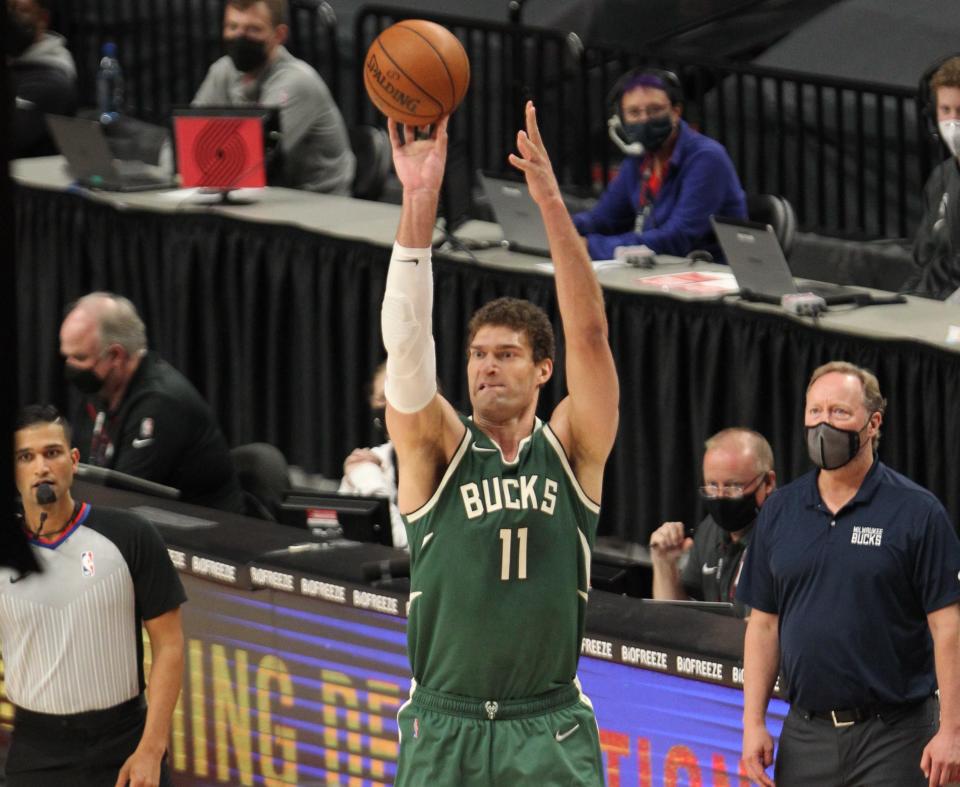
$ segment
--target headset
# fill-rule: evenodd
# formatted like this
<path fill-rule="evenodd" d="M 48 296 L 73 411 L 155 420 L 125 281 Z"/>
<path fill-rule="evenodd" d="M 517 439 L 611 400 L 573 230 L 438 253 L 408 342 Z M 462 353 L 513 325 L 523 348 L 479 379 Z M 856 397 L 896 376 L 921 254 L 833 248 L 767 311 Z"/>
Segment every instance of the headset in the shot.
<path fill-rule="evenodd" d="M 940 140 L 937 118 L 936 99 L 930 87 L 930 82 L 935 73 L 948 61 L 956 57 L 960 57 L 960 51 L 936 59 L 923 73 L 919 82 L 917 91 L 921 114 L 929 134 L 935 140 Z"/>
<path fill-rule="evenodd" d="M 672 70 L 641 66 L 630 70 L 619 77 L 608 93 L 606 101 L 608 106 L 609 116 L 607 123 L 609 137 L 625 155 L 640 156 L 645 151 L 641 143 L 628 141 L 623 132 L 624 120 L 622 116 L 622 97 L 630 85 L 642 77 L 649 77 L 662 83 L 662 88 L 667 94 L 672 106 L 684 103 L 684 94 L 682 85 L 677 75 Z"/>

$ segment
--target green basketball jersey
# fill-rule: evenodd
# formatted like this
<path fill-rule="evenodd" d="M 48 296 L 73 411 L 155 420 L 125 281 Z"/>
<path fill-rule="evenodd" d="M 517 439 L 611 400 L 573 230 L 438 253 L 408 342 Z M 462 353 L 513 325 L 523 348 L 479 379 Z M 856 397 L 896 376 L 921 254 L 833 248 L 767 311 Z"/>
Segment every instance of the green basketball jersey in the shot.
<path fill-rule="evenodd" d="M 411 595 L 408 628 L 408 649 L 415 681 L 431 690 L 477 698 L 511 699 L 532 697 L 571 683 L 575 676 L 584 625 L 591 555 L 600 507 L 586 496 L 576 480 L 560 442 L 548 426 L 537 419 L 532 434 L 523 440 L 515 462 L 506 462 L 496 444 L 469 419 L 461 416 L 467 431 L 431 500 L 406 517 L 411 556 Z"/>

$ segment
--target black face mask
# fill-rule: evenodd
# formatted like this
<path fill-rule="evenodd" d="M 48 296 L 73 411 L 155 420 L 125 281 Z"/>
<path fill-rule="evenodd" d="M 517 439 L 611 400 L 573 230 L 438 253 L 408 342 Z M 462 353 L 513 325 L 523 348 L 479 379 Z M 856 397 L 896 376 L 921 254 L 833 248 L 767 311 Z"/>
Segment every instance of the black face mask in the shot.
<path fill-rule="evenodd" d="M 263 66 L 267 59 L 266 43 L 243 36 L 225 40 L 224 45 L 226 52 L 229 56 L 238 70 L 245 73 L 253 72 Z"/>
<path fill-rule="evenodd" d="M 754 521 L 759 512 L 759 506 L 756 500 L 756 491 L 751 494 L 746 494 L 738 498 L 729 498 L 721 497 L 704 499 L 707 512 L 722 529 L 728 532 L 736 532 L 744 529 Z"/>
<path fill-rule="evenodd" d="M 825 422 L 806 428 L 806 442 L 810 459 L 820 468 L 826 470 L 837 469 L 847 464 L 855 458 L 861 447 L 860 430 L 846 430 L 837 428 Z M 869 419 L 863 428 L 869 423 Z"/>
<path fill-rule="evenodd" d="M 102 388 L 105 381 L 96 375 L 92 369 L 80 369 L 68 363 L 65 364 L 64 373 L 66 380 L 82 393 L 86 395 L 92 395 L 98 393 Z"/>
<path fill-rule="evenodd" d="M 647 152 L 654 153 L 661 148 L 668 139 L 673 131 L 673 120 L 669 113 L 661 117 L 651 118 L 644 122 L 627 124 L 623 124 L 623 134 L 632 142 L 639 142 Z"/>
<path fill-rule="evenodd" d="M 25 21 L 11 12 L 8 16 L 8 23 L 4 43 L 6 54 L 12 57 L 19 57 L 35 42 L 37 29 L 33 23 Z"/>

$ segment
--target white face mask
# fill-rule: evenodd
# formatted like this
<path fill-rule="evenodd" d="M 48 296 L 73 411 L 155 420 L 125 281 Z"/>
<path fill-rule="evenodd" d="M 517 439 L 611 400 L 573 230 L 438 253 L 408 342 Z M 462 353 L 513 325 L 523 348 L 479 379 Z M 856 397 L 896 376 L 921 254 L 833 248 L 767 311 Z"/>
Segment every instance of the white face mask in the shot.
<path fill-rule="evenodd" d="M 938 128 L 940 137 L 954 156 L 960 157 L 960 120 L 946 120 L 938 122 Z"/>

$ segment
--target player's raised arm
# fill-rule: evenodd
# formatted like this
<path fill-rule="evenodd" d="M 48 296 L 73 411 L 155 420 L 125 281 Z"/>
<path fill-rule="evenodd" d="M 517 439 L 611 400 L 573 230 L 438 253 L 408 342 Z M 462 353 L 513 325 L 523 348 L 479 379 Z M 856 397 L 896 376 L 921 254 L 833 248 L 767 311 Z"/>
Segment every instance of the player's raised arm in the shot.
<path fill-rule="evenodd" d="M 539 131 L 533 102 L 528 102 L 526 108 L 526 130 L 518 131 L 517 144 L 519 155 L 510 154 L 510 162 L 524 173 L 531 195 L 539 206 L 546 230 L 555 269 L 556 286 L 566 349 L 566 379 L 569 395 L 556 409 L 551 423 L 574 462 L 578 478 L 588 494 L 599 496 L 603 466 L 614 442 L 618 421 L 619 385 L 609 343 L 603 296 L 582 238 L 578 234 L 562 200 L 559 187 Z"/>
<path fill-rule="evenodd" d="M 437 394 L 435 349 L 432 331 L 433 282 L 431 259 L 431 244 L 447 150 L 447 117 L 435 124 L 429 139 L 416 140 L 414 127 L 405 126 L 403 143 L 395 121 L 388 122 L 395 170 L 403 186 L 403 197 L 400 222 L 388 272 L 381 317 L 383 340 L 387 353 L 385 389 L 387 428 L 404 470 L 399 479 L 398 502 L 401 511 L 408 512 L 421 506 L 433 493 L 447 459 L 452 455 L 464 429 L 452 408 Z"/>

